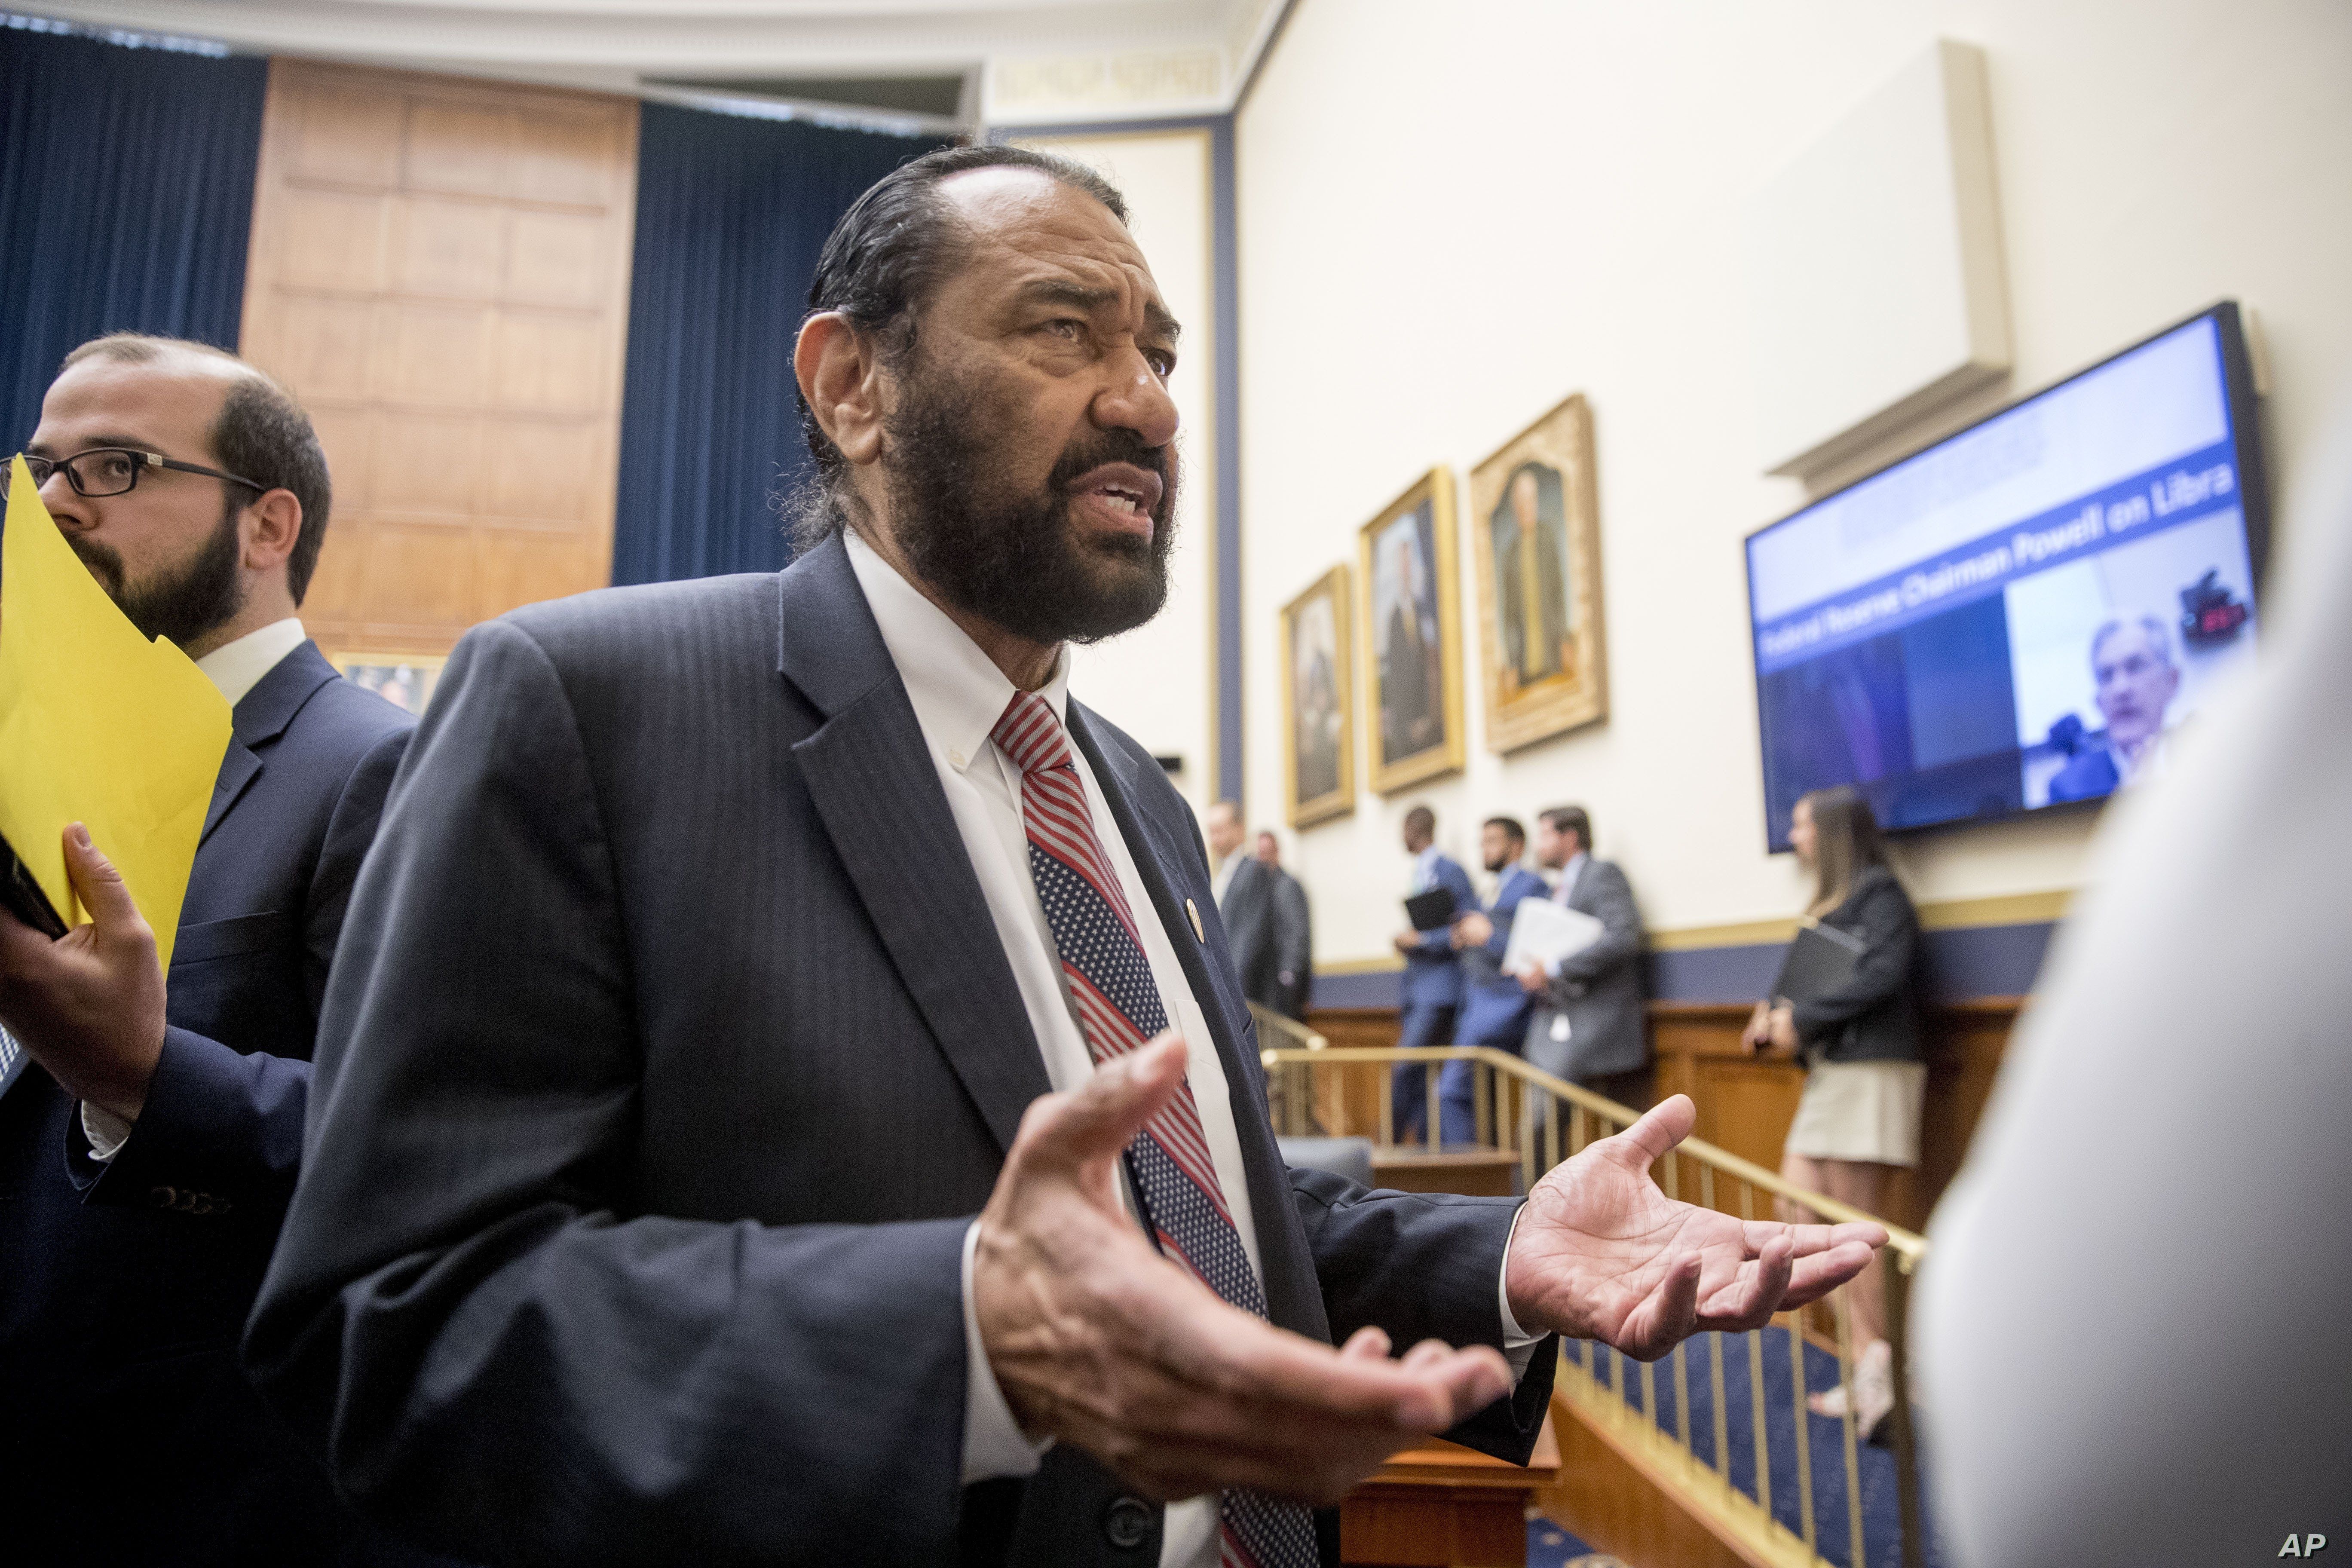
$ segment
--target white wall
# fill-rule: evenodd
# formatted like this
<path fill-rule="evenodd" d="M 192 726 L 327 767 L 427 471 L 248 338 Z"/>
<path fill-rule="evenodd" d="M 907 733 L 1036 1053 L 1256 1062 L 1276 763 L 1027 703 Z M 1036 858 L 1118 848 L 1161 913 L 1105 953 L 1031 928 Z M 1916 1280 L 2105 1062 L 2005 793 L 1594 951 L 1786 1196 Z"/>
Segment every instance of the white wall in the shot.
<path fill-rule="evenodd" d="M 1181 480 L 1170 599 L 1159 616 L 1139 629 L 1074 653 L 1071 692 L 1158 754 L 1181 755 L 1186 766 L 1173 780 L 1199 814 L 1214 799 L 1214 763 L 1212 736 L 1215 458 L 1213 272 L 1211 142 L 1208 131 L 1197 130 L 1023 138 L 1023 142 L 1088 163 L 1118 185 L 1129 206 L 1131 229 L 1146 256 L 1164 299 L 1183 326 L 1178 372 L 1170 387 L 1179 410 Z"/>
<path fill-rule="evenodd" d="M 1247 808 L 1256 822 L 1281 816 L 1277 607 L 1336 560 L 1354 558 L 1356 527 L 1433 462 L 1467 471 L 1538 413 L 1579 389 L 1594 403 L 1612 714 L 1606 723 L 1502 759 L 1486 750 L 1473 673 L 1468 771 L 1285 839 L 1315 902 L 1321 965 L 1384 953 L 1406 870 L 1396 836 L 1404 807 L 1424 798 L 1440 813 L 1442 842 L 1468 861 L 1479 815 L 1578 800 L 1593 810 L 1601 852 L 1626 864 L 1653 928 L 1670 931 L 1789 916 L 1798 900 L 1794 867 L 1766 855 L 1739 539 L 1802 500 L 1795 485 L 1758 472 L 1737 232 L 1741 197 L 1940 35 L 1985 48 L 2018 368 L 2005 397 L 2045 384 L 2225 295 L 2259 310 L 2273 379 L 2266 413 L 2276 489 L 2311 444 L 2331 378 L 2352 365 L 2352 10 L 2336 0 L 1783 0 L 1629 5 L 1621 0 L 1301 0 L 1238 121 Z M 1910 841 L 1905 868 L 1924 901 L 1985 898 L 2074 887 L 2092 825 L 2073 816 L 1954 831 Z M 1464 561 L 1464 626 L 1475 611 Z"/>

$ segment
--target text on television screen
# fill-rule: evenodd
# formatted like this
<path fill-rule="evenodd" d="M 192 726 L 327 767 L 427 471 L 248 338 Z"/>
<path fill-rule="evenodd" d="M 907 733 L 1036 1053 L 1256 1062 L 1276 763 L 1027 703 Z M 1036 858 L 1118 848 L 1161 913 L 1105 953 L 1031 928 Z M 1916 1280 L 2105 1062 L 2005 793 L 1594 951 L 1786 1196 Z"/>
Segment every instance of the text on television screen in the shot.
<path fill-rule="evenodd" d="M 1748 560 L 1769 845 L 1787 847 L 1790 809 L 1805 792 L 1844 784 L 1861 790 L 1885 826 L 1900 828 L 1997 816 L 2105 795 L 2163 772 L 2176 735 L 2224 679 L 2252 657 L 2255 585 L 2266 525 L 2252 433 L 2252 394 L 2236 308 L 2224 303 L 1750 535 Z"/>

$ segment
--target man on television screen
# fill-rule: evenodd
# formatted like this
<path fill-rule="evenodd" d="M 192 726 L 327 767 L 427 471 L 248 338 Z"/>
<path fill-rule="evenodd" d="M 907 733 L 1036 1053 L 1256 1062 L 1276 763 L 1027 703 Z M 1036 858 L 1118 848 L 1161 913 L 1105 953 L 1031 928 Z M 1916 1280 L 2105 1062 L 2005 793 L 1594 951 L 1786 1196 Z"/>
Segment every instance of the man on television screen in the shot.
<path fill-rule="evenodd" d="M 2179 687 L 2179 674 L 2171 651 L 2169 632 L 2162 621 L 2152 616 L 2109 619 L 2094 635 L 2091 648 L 2096 702 L 2106 725 L 2051 780 L 2050 797 L 2053 802 L 2093 798 L 2108 795 L 2161 769 L 2167 711 Z"/>

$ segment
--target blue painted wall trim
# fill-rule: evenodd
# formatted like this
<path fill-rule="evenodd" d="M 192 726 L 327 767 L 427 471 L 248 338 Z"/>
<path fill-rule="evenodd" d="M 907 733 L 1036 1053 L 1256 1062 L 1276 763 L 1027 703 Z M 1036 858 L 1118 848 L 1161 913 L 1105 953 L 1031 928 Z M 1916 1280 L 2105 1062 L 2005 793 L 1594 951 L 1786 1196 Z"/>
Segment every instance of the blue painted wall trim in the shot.
<path fill-rule="evenodd" d="M 1194 130 L 1209 132 L 1212 171 L 1212 248 L 1215 363 L 1211 368 L 1217 426 L 1211 525 L 1215 537 L 1215 646 L 1217 679 L 1210 721 L 1216 745 L 1216 777 L 1212 781 L 1217 798 L 1242 800 L 1244 792 L 1244 707 L 1241 542 L 1238 293 L 1234 134 L 1233 116 L 1225 115 L 1069 124 L 990 127 L 989 142 Z"/>
<path fill-rule="evenodd" d="M 2035 984 L 2055 927 L 2053 921 L 1928 931 L 1924 941 L 1928 994 L 1938 1002 L 2026 994 Z M 1748 1003 L 1764 993 L 1777 973 L 1785 947 L 1776 943 L 1652 952 L 1647 959 L 1649 996 L 1663 1001 Z M 1317 975 L 1313 1005 L 1332 1007 L 1395 1007 L 1398 1004 L 1398 972 Z"/>

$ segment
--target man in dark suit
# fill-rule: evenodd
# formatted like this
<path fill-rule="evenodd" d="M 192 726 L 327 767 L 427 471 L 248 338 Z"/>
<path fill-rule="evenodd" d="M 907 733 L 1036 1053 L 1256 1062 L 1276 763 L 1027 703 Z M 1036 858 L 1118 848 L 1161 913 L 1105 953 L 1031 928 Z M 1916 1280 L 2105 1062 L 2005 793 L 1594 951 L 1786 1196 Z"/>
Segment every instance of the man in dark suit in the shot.
<path fill-rule="evenodd" d="M 1688 1124 L 1687 1100 L 1658 1117 L 1528 1203 L 1379 1194 L 1279 1163 L 1254 1044 L 1192 816 L 1147 752 L 1069 697 L 1065 643 L 1139 624 L 1164 598 L 1173 468 L 1174 330 L 1110 187 L 1087 170 L 1016 147 L 978 145 L 912 160 L 859 198 L 824 247 L 795 364 L 823 487 L 800 560 L 782 574 L 627 588 L 513 612 L 460 644 L 394 795 L 330 991 L 304 1174 L 246 1344 L 267 1393 L 327 1445 L 349 1495 L 417 1540 L 505 1562 L 1209 1563 L 1234 1548 L 1267 1565 L 1337 1561 L 1330 1501 L 1396 1447 L 1440 1428 L 1503 1455 L 1525 1455 L 1542 1418 L 1549 1358 L 1537 1336 L 1571 1326 L 1657 1353 L 1692 1326 L 1748 1321 L 1858 1271 L 1881 1233 L 1759 1230 L 1670 1205 L 1641 1173 Z"/>
<path fill-rule="evenodd" d="M 1277 984 L 1283 988 L 1283 1000 L 1276 1009 L 1294 1018 L 1304 1018 L 1312 995 L 1312 915 L 1303 885 L 1281 865 L 1279 843 L 1272 831 L 1260 829 L 1254 842 L 1254 857 L 1269 875 L 1275 889 L 1277 966 L 1276 972 Z"/>
<path fill-rule="evenodd" d="M 1528 965 L 1517 975 L 1522 987 L 1538 1002 L 1525 1036 L 1524 1056 L 1533 1064 L 1626 1105 L 1645 1107 L 1650 1096 L 1648 1050 L 1640 967 L 1644 934 L 1638 909 L 1623 873 L 1616 865 L 1592 857 L 1590 817 L 1581 806 L 1565 806 L 1539 814 L 1537 847 L 1538 863 L 1559 874 L 1552 900 L 1599 920 L 1602 929 L 1595 942 L 1544 970 Z"/>
<path fill-rule="evenodd" d="M 174 639 L 232 702 L 234 730 L 199 843 L 166 977 L 149 931 L 103 849 L 69 831 L 67 861 L 92 921 L 57 942 L 0 914 L 0 1019 L 26 1047 L 19 1076 L 0 1095 L 0 1556 L 28 1563 L 321 1563 L 337 1561 L 357 1521 L 339 1508 L 325 1471 L 258 1402 L 238 1370 L 235 1349 L 295 1181 L 317 1015 L 351 890 L 412 725 L 409 716 L 339 679 L 295 618 L 328 521 L 328 470 L 308 419 L 285 393 L 241 362 L 201 346 L 119 335 L 78 349 L 47 395 L 27 464 L 68 542 L 141 631 Z"/>
<path fill-rule="evenodd" d="M 1455 1033 L 1455 1044 L 1486 1046 L 1517 1053 L 1521 1048 L 1532 1000 L 1514 976 L 1502 973 L 1514 918 L 1524 899 L 1545 899 L 1549 890 L 1539 876 L 1520 863 L 1526 852 L 1526 831 L 1517 818 L 1499 815 L 1482 826 L 1482 858 L 1486 870 L 1498 879 L 1493 897 L 1479 907 L 1466 911 L 1454 921 L 1450 939 L 1461 956 L 1465 1001 Z M 1475 1064 L 1467 1061 L 1447 1062 L 1441 1078 L 1443 1140 L 1449 1144 L 1475 1142 Z"/>
<path fill-rule="evenodd" d="M 1393 942 L 1405 964 L 1401 985 L 1400 1047 L 1412 1049 L 1453 1045 L 1463 988 L 1461 967 L 1449 922 L 1426 931 L 1411 930 L 1398 933 Z M 1435 815 L 1428 806 L 1416 805 L 1407 812 L 1402 826 L 1403 846 L 1413 859 L 1409 895 L 1442 890 L 1452 895 L 1456 914 L 1476 908 L 1476 892 L 1462 865 L 1434 847 Z M 1420 1139 L 1428 1118 L 1427 1068 L 1403 1061 L 1392 1070 L 1391 1093 L 1396 1139 L 1402 1142 Z"/>
<path fill-rule="evenodd" d="M 1307 911 L 1303 889 L 1263 854 L 1244 851 L 1245 834 L 1234 802 L 1218 802 L 1210 808 L 1204 826 L 1209 851 L 1217 863 L 1213 889 L 1245 999 L 1288 1017 L 1302 1017 L 1309 978 Z"/>
<path fill-rule="evenodd" d="M 2180 676 L 2173 658 L 2170 633 L 2162 620 L 2153 616 L 2110 618 L 2095 631 L 2090 647 L 2097 704 L 2105 722 L 2051 780 L 2048 794 L 2053 802 L 2098 798 L 2159 772 L 2166 750 L 2166 714 L 2180 686 Z"/>

